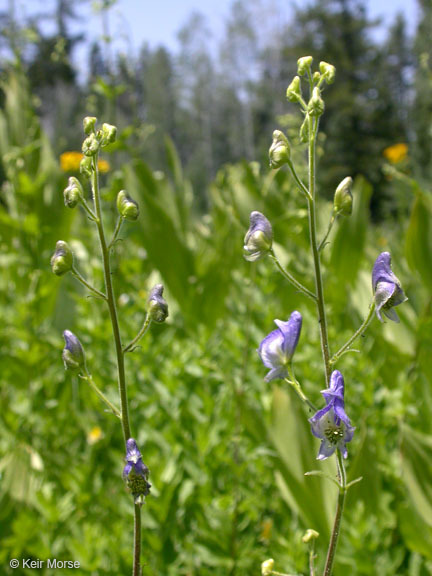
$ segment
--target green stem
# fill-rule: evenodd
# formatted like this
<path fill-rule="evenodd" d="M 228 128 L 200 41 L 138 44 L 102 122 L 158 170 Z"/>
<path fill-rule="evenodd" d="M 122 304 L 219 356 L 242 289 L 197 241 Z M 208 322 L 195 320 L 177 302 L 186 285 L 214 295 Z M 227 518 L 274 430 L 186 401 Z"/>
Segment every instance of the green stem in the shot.
<path fill-rule="evenodd" d="M 317 408 L 307 397 L 304 393 L 299 382 L 297 380 L 293 372 L 292 367 L 288 367 L 288 371 L 290 379 L 286 378 L 285 379 L 286 382 L 291 385 L 299 397 L 313 412 L 317 412 Z"/>
<path fill-rule="evenodd" d="M 120 232 L 121 227 L 124 220 L 123 216 L 119 216 L 116 225 L 112 238 L 109 245 L 108 246 L 108 250 L 112 250 L 111 249 L 114 245 Z"/>
<path fill-rule="evenodd" d="M 310 576 L 316 576 L 315 565 L 315 561 L 316 557 L 314 547 L 314 545 L 311 545 L 309 552 L 309 566 Z"/>
<path fill-rule="evenodd" d="M 309 290 L 305 287 L 290 274 L 280 263 L 272 248 L 270 252 L 270 257 L 275 263 L 278 269 L 286 279 L 302 293 L 315 301 L 317 300 L 316 296 Z"/>
<path fill-rule="evenodd" d="M 309 158 L 309 190 L 310 194 L 308 200 L 310 241 L 313 257 L 314 265 L 318 315 L 319 319 L 321 347 L 325 370 L 325 378 L 327 387 L 329 386 L 330 374 L 331 369 L 326 317 L 323 285 L 319 252 L 317 244 L 316 223 L 316 206 L 315 197 L 316 187 L 315 183 L 316 153 L 316 137 L 318 129 L 318 119 L 314 125 L 313 118 L 309 116 L 309 148 L 308 152 Z"/>
<path fill-rule="evenodd" d="M 131 437 L 128 408 L 127 391 L 126 386 L 124 360 L 116 306 L 114 292 L 111 275 L 111 271 L 109 253 L 105 237 L 100 200 L 98 166 L 97 168 L 98 157 L 97 153 L 93 158 L 92 187 L 93 196 L 95 211 L 97 218 L 96 225 L 97 225 L 102 255 L 105 285 L 106 286 L 107 302 L 109 310 L 113 333 L 117 360 L 118 376 L 118 382 L 121 406 L 121 419 L 124 439 L 125 443 Z"/>
<path fill-rule="evenodd" d="M 145 334 L 149 328 L 151 324 L 151 319 L 149 315 L 147 314 L 143 325 L 141 329 L 135 338 L 125 347 L 124 346 L 123 353 L 125 353 L 131 351 L 135 345 Z"/>
<path fill-rule="evenodd" d="M 107 300 L 107 296 L 95 288 L 89 283 L 85 280 L 85 279 L 78 271 L 74 266 L 71 271 L 72 275 L 89 290 L 92 292 L 98 297 L 102 299 Z"/>
<path fill-rule="evenodd" d="M 83 198 L 82 197 L 81 202 L 83 207 L 91 220 L 97 222 L 98 218 L 97 217 L 88 205 L 85 199 Z"/>
<path fill-rule="evenodd" d="M 369 311 L 367 316 L 360 327 L 348 341 L 334 355 L 330 360 L 330 364 L 333 366 L 340 358 L 344 353 L 348 352 L 350 347 L 353 342 L 365 332 L 373 317 L 375 309 L 375 301 L 373 300 L 369 307 Z"/>
<path fill-rule="evenodd" d="M 320 252 L 324 247 L 327 239 L 330 233 L 334 223 L 336 220 L 336 214 L 333 212 L 331 217 L 327 231 L 324 237 L 318 247 L 318 251 Z"/>
<path fill-rule="evenodd" d="M 337 450 L 337 455 L 338 469 L 341 485 L 338 496 L 337 506 L 335 518 L 330 541 L 323 576 L 331 576 L 340 529 L 346 494 L 346 475 L 342 456 L 339 450 Z"/>
<path fill-rule="evenodd" d="M 301 192 L 309 199 L 311 198 L 310 190 L 308 190 L 297 174 L 297 173 L 291 159 L 289 159 L 288 162 L 288 166 L 295 181 Z"/>
<path fill-rule="evenodd" d="M 140 559 L 141 555 L 141 507 L 139 504 L 135 504 L 134 509 L 134 551 L 133 572 L 133 576 L 141 576 L 141 563 Z"/>
<path fill-rule="evenodd" d="M 103 402 L 107 405 L 114 415 L 121 419 L 121 413 L 119 409 L 112 404 L 95 383 L 86 368 L 85 376 L 83 377 Z"/>

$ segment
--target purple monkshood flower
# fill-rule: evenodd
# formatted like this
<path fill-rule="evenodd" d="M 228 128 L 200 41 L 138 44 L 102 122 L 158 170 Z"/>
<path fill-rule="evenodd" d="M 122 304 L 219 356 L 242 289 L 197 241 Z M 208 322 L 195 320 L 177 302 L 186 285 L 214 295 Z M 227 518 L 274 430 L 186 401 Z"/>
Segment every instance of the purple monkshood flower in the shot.
<path fill-rule="evenodd" d="M 244 258 L 251 262 L 256 261 L 265 256 L 272 249 L 273 236 L 273 232 L 271 224 L 267 218 L 261 213 L 257 211 L 253 211 L 250 215 L 250 226 L 244 238 Z"/>
<path fill-rule="evenodd" d="M 391 255 L 387 252 L 383 252 L 378 257 L 375 262 L 372 273 L 372 284 L 376 307 L 376 314 L 379 320 L 383 322 L 381 311 L 391 320 L 398 323 L 399 319 L 397 313 L 392 308 L 408 300 L 401 287 L 400 282 L 391 269 Z"/>
<path fill-rule="evenodd" d="M 276 320 L 274 321 L 278 328 L 269 334 L 261 343 L 258 350 L 258 353 L 263 363 L 270 370 L 264 380 L 268 382 L 280 378 L 282 379 L 288 376 L 288 367 L 294 354 L 300 335 L 302 324 L 302 317 L 299 312 L 294 311 L 287 322 Z"/>
<path fill-rule="evenodd" d="M 322 440 L 317 459 L 322 460 L 326 459 L 334 453 L 336 449 L 339 449 L 345 459 L 347 455 L 346 443 L 352 440 L 355 428 L 352 427 L 350 420 L 345 412 L 344 401 L 344 380 L 342 375 L 338 370 L 334 370 L 331 375 L 329 388 L 321 391 L 326 401 L 326 406 L 309 419 L 313 435 Z"/>
<path fill-rule="evenodd" d="M 75 334 L 68 330 L 64 330 L 63 335 L 65 342 L 65 346 L 62 353 L 62 358 L 64 363 L 65 369 L 74 372 L 85 371 L 85 355 L 84 350 L 79 340 Z"/>
<path fill-rule="evenodd" d="M 142 455 L 140 451 L 137 446 L 136 442 L 133 438 L 129 438 L 126 444 L 126 464 L 123 471 L 123 477 L 127 478 L 130 474 L 133 469 L 137 475 L 148 476 L 149 471 L 147 467 L 142 460 Z"/>

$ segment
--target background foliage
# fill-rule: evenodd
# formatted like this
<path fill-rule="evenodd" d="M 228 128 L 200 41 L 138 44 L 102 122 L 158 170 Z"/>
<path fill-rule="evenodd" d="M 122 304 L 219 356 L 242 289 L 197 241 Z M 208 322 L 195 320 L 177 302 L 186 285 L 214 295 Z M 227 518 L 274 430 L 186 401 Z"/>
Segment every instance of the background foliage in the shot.
<path fill-rule="evenodd" d="M 356 354 L 344 355 L 338 367 L 345 373 L 347 409 L 358 430 L 350 448 L 348 479 L 362 475 L 364 480 L 349 492 L 335 575 L 432 575 L 432 407 L 430 350 L 432 346 L 431 288 L 432 250 L 430 171 L 430 77 L 425 28 L 421 25 L 414 43 L 405 37 L 400 19 L 381 46 L 369 40 L 367 20 L 357 3 L 318 0 L 314 13 L 298 13 L 296 35 L 282 35 L 274 46 L 255 41 L 258 28 L 244 3 L 235 3 L 226 39 L 229 49 L 218 64 L 196 46 L 204 23 L 196 16 L 182 32 L 183 50 L 175 64 L 167 50 L 143 51 L 136 63 L 118 58 L 109 65 L 100 47 L 93 46 L 91 76 L 85 87 L 76 83 L 69 57 L 74 41 L 66 27 L 73 7 L 63 1 L 57 40 L 37 36 L 32 52 L 19 34 L 9 46 L 18 59 L 3 68 L 0 142 L 2 187 L 0 194 L 1 277 L 0 389 L 0 564 L 7 575 L 9 558 L 59 558 L 80 560 L 83 574 L 117 574 L 129 571 L 132 521 L 130 499 L 121 482 L 123 452 L 120 428 L 83 383 L 65 373 L 61 364 L 62 330 L 72 329 L 85 345 L 90 371 L 109 397 L 116 399 L 116 376 L 108 317 L 100 302 L 88 297 L 71 278 L 53 278 L 48 261 L 58 239 L 70 241 L 81 269 L 98 287 L 103 282 L 97 241 L 83 213 L 65 209 L 61 192 L 73 170 L 61 171 L 60 153 L 80 148 L 80 119 L 84 112 L 119 125 L 122 135 L 106 157 L 112 167 L 102 178 L 108 226 L 115 226 L 115 194 L 124 186 L 141 204 L 139 223 L 125 227 L 112 259 L 124 340 L 132 340 L 143 319 L 148 288 L 162 279 L 171 309 L 168 323 L 153 327 L 139 350 L 129 355 L 127 369 L 133 426 L 154 486 L 143 511 L 145 575 L 258 575 L 261 561 L 273 556 L 278 571 L 306 574 L 306 556 L 301 537 L 307 527 L 319 530 L 318 553 L 322 564 L 336 497 L 332 486 L 302 474 L 316 467 L 316 441 L 311 435 L 301 403 L 282 386 L 267 386 L 255 349 L 276 318 L 286 319 L 294 308 L 303 311 L 303 332 L 296 356 L 296 375 L 316 404 L 323 385 L 314 307 L 278 275 L 268 260 L 252 265 L 242 260 L 242 242 L 251 210 L 263 211 L 273 224 L 278 257 L 309 287 L 312 282 L 305 204 L 285 172 L 271 173 L 260 161 L 277 121 L 295 137 L 297 122 L 282 99 L 297 57 L 308 51 L 337 65 L 339 83 L 325 94 L 328 108 L 321 147 L 321 234 L 325 231 L 334 182 L 349 173 L 356 177 L 353 216 L 339 224 L 323 254 L 331 346 L 335 351 L 361 323 L 371 297 L 370 270 L 378 253 L 388 249 L 409 300 L 400 311 L 401 325 L 372 323 Z M 63 37 L 63 58 L 50 74 L 42 67 Z M 260 62 L 260 74 L 248 76 L 244 62 Z M 340 25 L 342 10 L 349 12 L 351 26 Z M 429 3 L 422 2 L 425 19 L 431 17 Z M 410 48 L 399 51 L 401 36 Z"/>

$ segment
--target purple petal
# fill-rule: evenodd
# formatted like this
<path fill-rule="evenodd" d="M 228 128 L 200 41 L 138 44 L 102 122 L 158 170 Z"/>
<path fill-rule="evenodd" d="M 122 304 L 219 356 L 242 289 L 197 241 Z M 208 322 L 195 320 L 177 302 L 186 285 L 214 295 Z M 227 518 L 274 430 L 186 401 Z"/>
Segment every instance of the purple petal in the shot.
<path fill-rule="evenodd" d="M 372 274 L 372 279 L 373 291 L 375 292 L 379 282 L 386 282 L 393 283 L 399 285 L 399 282 L 397 278 L 393 273 L 391 269 L 391 256 L 389 252 L 384 252 L 379 255 L 374 264 Z"/>
<path fill-rule="evenodd" d="M 332 455 L 335 451 L 336 447 L 336 445 L 330 443 L 327 439 L 323 439 L 320 445 L 319 454 L 318 452 L 317 460 L 323 460 L 327 458 Z"/>
<path fill-rule="evenodd" d="M 396 312 L 393 308 L 388 308 L 390 309 L 383 309 L 383 312 L 386 317 L 392 321 L 396 323 L 400 323 L 400 320 Z"/>
<path fill-rule="evenodd" d="M 340 371 L 334 370 L 331 375 L 330 380 L 330 384 L 329 388 L 322 391 L 321 392 L 325 399 L 327 403 L 334 402 L 335 399 L 341 399 L 343 403 L 344 395 L 344 380 L 342 375 Z"/>
<path fill-rule="evenodd" d="M 128 463 L 127 463 L 124 468 L 123 473 L 123 477 L 127 477 L 131 471 L 132 469 L 132 464 Z"/>
<path fill-rule="evenodd" d="M 309 419 L 309 421 L 311 424 L 311 430 L 314 436 L 318 438 L 324 438 L 325 433 L 325 429 L 330 422 L 334 420 L 332 413 L 330 413 L 332 409 L 332 405 L 327 405 L 322 409 L 317 412 L 314 416 Z"/>
<path fill-rule="evenodd" d="M 141 454 L 137 446 L 136 442 L 133 438 L 129 438 L 126 444 L 126 460 L 134 464 L 141 458 L 142 458 Z"/>
<path fill-rule="evenodd" d="M 344 406 L 344 402 L 338 399 L 334 402 L 333 406 L 334 412 L 337 418 L 345 423 L 346 426 L 350 426 L 350 420 L 345 411 Z"/>
<path fill-rule="evenodd" d="M 283 335 L 281 331 L 278 329 L 273 331 L 262 341 L 258 350 L 258 353 L 265 367 L 273 369 L 281 367 L 283 360 L 282 353 Z"/>
<path fill-rule="evenodd" d="M 279 328 L 283 335 L 283 340 L 282 349 L 284 354 L 288 360 L 291 359 L 297 346 L 301 331 L 302 325 L 302 316 L 298 311 L 294 311 L 287 322 L 284 322 L 279 320 L 275 320 L 275 323 Z"/>
<path fill-rule="evenodd" d="M 136 473 L 145 476 L 147 476 L 149 471 L 147 467 L 143 462 L 141 458 L 134 466 Z"/>
<path fill-rule="evenodd" d="M 264 382 L 269 382 L 275 379 L 283 379 L 287 377 L 288 375 L 286 368 L 282 367 L 277 367 L 279 368 L 274 368 L 268 372 L 264 379 L 266 381 Z"/>

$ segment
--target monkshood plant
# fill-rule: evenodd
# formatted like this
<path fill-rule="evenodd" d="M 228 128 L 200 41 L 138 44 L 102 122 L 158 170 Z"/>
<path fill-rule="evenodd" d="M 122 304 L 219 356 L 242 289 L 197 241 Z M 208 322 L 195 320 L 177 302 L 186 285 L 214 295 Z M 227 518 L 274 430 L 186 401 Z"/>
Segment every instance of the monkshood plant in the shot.
<path fill-rule="evenodd" d="M 288 138 L 279 130 L 274 131 L 272 144 L 269 151 L 270 167 L 276 169 L 287 166 L 308 208 L 308 221 L 315 282 L 315 290 L 310 290 L 280 263 L 273 249 L 273 232 L 271 222 L 257 210 L 250 214 L 250 226 L 244 240 L 244 257 L 253 262 L 269 256 L 279 271 L 301 294 L 315 302 L 320 333 L 324 388 L 321 392 L 325 403 L 323 407 L 318 407 L 307 397 L 294 373 L 293 358 L 299 341 L 302 325 L 302 314 L 293 310 L 287 321 L 275 320 L 277 328 L 262 340 L 258 353 L 264 365 L 269 371 L 265 377 L 266 382 L 282 379 L 294 389 L 313 416 L 309 418 L 312 434 L 320 440 L 317 460 L 324 460 L 333 456 L 336 461 L 336 473 L 333 477 L 319 470 L 310 471 L 305 474 L 326 477 L 338 486 L 338 494 L 334 522 L 322 576 L 328 576 L 332 574 L 346 495 L 350 487 L 362 478 L 356 479 L 348 483 L 344 462 L 348 456 L 347 445 L 354 437 L 355 429 L 345 409 L 345 387 L 344 376 L 335 367 L 341 357 L 352 350 L 353 342 L 364 333 L 375 314 L 382 323 L 383 316 L 395 322 L 400 322 L 394 308 L 406 300 L 399 281 L 392 271 L 390 253 L 384 252 L 378 256 L 372 269 L 372 295 L 369 310 L 363 323 L 348 341 L 332 355 L 328 334 L 323 282 L 321 268 L 321 252 L 325 247 L 333 226 L 338 218 L 350 216 L 352 209 L 352 179 L 348 176 L 340 183 L 335 192 L 332 212 L 325 236 L 319 241 L 317 237 L 316 144 L 320 119 L 325 109 L 323 94 L 325 86 L 334 83 L 336 69 L 331 64 L 320 62 L 318 71 L 312 72 L 313 58 L 309 56 L 298 59 L 298 74 L 288 87 L 286 95 L 289 101 L 298 105 L 304 117 L 300 130 L 300 141 L 308 145 L 308 181 L 304 182 L 298 173 L 292 159 Z M 309 547 L 309 576 L 316 576 L 317 571 L 314 544 L 319 534 L 310 528 L 302 539 Z M 274 559 L 267 559 L 261 566 L 262 575 L 282 574 L 274 571 Z M 308 97 L 303 96 L 302 85 L 306 85 Z"/>
<path fill-rule="evenodd" d="M 123 470 L 123 478 L 133 498 L 134 517 L 133 576 L 139 576 L 141 572 L 141 509 L 146 497 L 150 492 L 149 470 L 143 461 L 142 455 L 132 434 L 129 413 L 125 366 L 125 355 L 135 349 L 139 341 L 148 330 L 152 322 L 161 323 L 168 317 L 168 306 L 163 297 L 163 286 L 159 283 L 151 289 L 147 302 L 147 311 L 144 323 L 136 336 L 130 343 L 123 346 L 111 270 L 110 257 L 118 238 L 124 221 L 136 221 L 139 215 L 139 206 L 123 189 L 117 194 L 118 220 L 110 240 L 108 243 L 104 225 L 99 184 L 98 159 L 101 150 L 116 140 L 116 127 L 108 124 L 103 124 L 101 129 L 96 129 L 96 117 L 86 117 L 83 122 L 86 137 L 82 145 L 83 157 L 80 167 L 80 171 L 84 179 L 90 182 L 93 207 L 87 202 L 85 188 L 76 177 L 71 177 L 64 192 L 65 205 L 70 208 L 81 205 L 90 221 L 95 224 L 100 243 L 104 280 L 104 291 L 100 291 L 84 278 L 77 268 L 72 250 L 65 241 L 58 241 L 51 262 L 52 270 L 58 277 L 70 272 L 95 297 L 105 302 L 110 316 L 117 366 L 118 384 L 120 407 L 115 406 L 105 395 L 95 381 L 87 366 L 84 350 L 77 336 L 68 330 L 63 331 L 65 346 L 62 355 L 65 368 L 84 380 L 98 396 L 112 414 L 120 420 L 125 446 L 125 464 Z"/>

